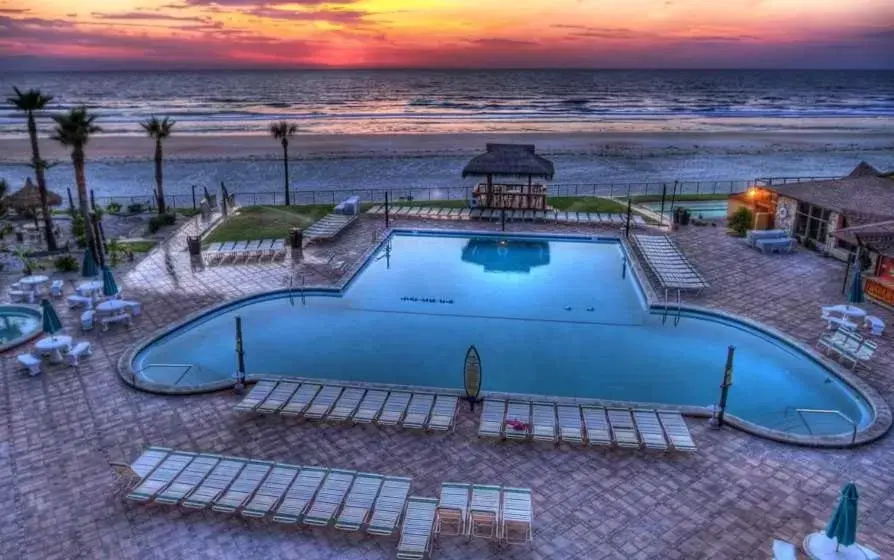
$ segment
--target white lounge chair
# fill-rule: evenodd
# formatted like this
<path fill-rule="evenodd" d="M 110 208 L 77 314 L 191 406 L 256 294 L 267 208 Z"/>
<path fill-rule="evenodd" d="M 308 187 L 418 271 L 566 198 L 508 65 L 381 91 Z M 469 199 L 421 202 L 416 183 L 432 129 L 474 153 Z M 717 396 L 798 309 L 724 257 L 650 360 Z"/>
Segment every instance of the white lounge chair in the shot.
<path fill-rule="evenodd" d="M 79 366 L 81 359 L 92 355 L 92 347 L 90 342 L 82 341 L 74 345 L 68 353 L 64 355 L 65 363 L 73 367 Z"/>
<path fill-rule="evenodd" d="M 502 501 L 500 513 L 500 533 L 502 540 L 508 544 L 526 544 L 532 541 L 533 535 L 533 518 L 531 490 L 519 488 L 503 488 Z"/>
<path fill-rule="evenodd" d="M 388 396 L 388 391 L 373 390 L 369 390 L 361 401 L 351 418 L 352 421 L 358 423 L 370 423 L 376 420 Z"/>
<path fill-rule="evenodd" d="M 35 376 L 42 373 L 41 360 L 29 353 L 22 353 L 17 356 L 17 360 L 21 366 L 27 370 L 30 376 Z"/>
<path fill-rule="evenodd" d="M 208 475 L 200 485 L 183 500 L 183 507 L 191 509 L 203 509 L 210 506 L 233 482 L 247 463 L 245 460 L 230 457 L 222 459 Z"/>
<path fill-rule="evenodd" d="M 434 395 L 426 393 L 414 393 L 408 405 L 406 413 L 402 423 L 403 427 L 408 428 L 423 429 L 429 417 L 434 401 Z"/>
<path fill-rule="evenodd" d="M 411 393 L 405 392 L 391 392 L 384 404 L 383 409 L 376 420 L 379 425 L 396 425 L 400 423 L 403 417 L 410 400 Z"/>
<path fill-rule="evenodd" d="M 468 516 L 469 504 L 470 485 L 459 483 L 442 483 L 437 509 L 435 529 L 437 534 L 456 535 L 465 535 L 468 527 L 466 520 Z"/>
<path fill-rule="evenodd" d="M 856 350 L 850 351 L 844 351 L 840 353 L 840 359 L 851 362 L 853 369 L 871 359 L 878 347 L 877 343 L 871 340 L 864 339 L 863 343 Z"/>
<path fill-rule="evenodd" d="M 344 504 L 339 513 L 335 523 L 335 528 L 348 531 L 358 531 L 366 523 L 383 483 L 384 477 L 378 474 L 360 473 L 355 479 L 345 499 Z"/>
<path fill-rule="evenodd" d="M 328 469 L 313 467 L 305 467 L 300 472 L 281 500 L 273 518 L 273 522 L 294 524 L 300 522 L 328 473 Z"/>
<path fill-rule="evenodd" d="M 500 506 L 501 496 L 500 486 L 484 485 L 473 485 L 472 490 L 470 508 L 470 530 L 472 536 L 487 539 L 499 539 Z"/>
<path fill-rule="evenodd" d="M 322 386 L 318 384 L 302 383 L 299 388 L 289 400 L 284 407 L 280 408 L 280 414 L 285 415 L 301 415 L 307 408 L 314 399 L 321 387 Z"/>
<path fill-rule="evenodd" d="M 305 418 L 319 420 L 324 418 L 329 412 L 344 389 L 342 386 L 326 385 L 322 389 L 307 408 L 304 413 Z"/>
<path fill-rule="evenodd" d="M 394 532 L 405 505 L 411 484 L 411 479 L 403 477 L 386 477 L 373 508 L 373 512 L 367 527 L 366 532 L 373 535 L 388 536 Z"/>
<path fill-rule="evenodd" d="M 455 424 L 455 418 L 458 405 L 458 397 L 450 395 L 438 395 L 436 399 L 426 426 L 429 430 L 442 431 L 452 430 Z"/>
<path fill-rule="evenodd" d="M 607 409 L 607 413 L 612 434 L 614 441 L 619 447 L 632 448 L 640 448 L 640 441 L 634 424 L 632 415 L 630 409 Z"/>
<path fill-rule="evenodd" d="M 256 383 L 245 397 L 236 405 L 235 410 L 242 412 L 253 411 L 267 398 L 277 385 L 277 383 L 273 381 L 261 380 Z"/>
<path fill-rule="evenodd" d="M 486 399 L 483 404 L 480 419 L 480 424 L 478 433 L 478 437 L 502 437 L 504 428 L 504 421 L 506 406 L 506 401 Z"/>
<path fill-rule="evenodd" d="M 300 383 L 294 382 L 278 382 L 266 397 L 255 409 L 259 413 L 276 413 L 286 404 L 295 392 L 300 387 Z M 263 394 L 260 392 L 259 397 Z"/>
<path fill-rule="evenodd" d="M 569 443 L 583 445 L 584 442 L 580 408 L 575 405 L 558 405 L 557 409 L 559 428 L 559 434 L 560 440 Z"/>
<path fill-rule="evenodd" d="M 217 499 L 212 507 L 213 511 L 221 513 L 233 513 L 237 511 L 250 499 L 274 466 L 274 462 L 253 460 L 248 462 L 228 489 Z"/>
<path fill-rule="evenodd" d="M 164 490 L 197 455 L 193 453 L 181 452 L 177 451 L 170 454 L 154 469 L 127 495 L 127 499 L 142 502 L 150 501 L 159 493 Z"/>
<path fill-rule="evenodd" d="M 656 413 L 651 410 L 636 410 L 633 412 L 636 425 L 640 438 L 646 449 L 651 449 L 665 451 L 668 449 L 668 444 Z"/>
<path fill-rule="evenodd" d="M 507 407 L 505 418 L 504 437 L 508 439 L 527 439 L 531 434 L 531 402 L 509 401 Z M 516 421 L 521 424 L 521 428 L 515 428 L 510 422 Z"/>
<path fill-rule="evenodd" d="M 156 495 L 154 502 L 164 504 L 174 505 L 179 503 L 202 483 L 219 461 L 220 457 L 215 455 L 203 454 L 194 458 L 165 489 Z"/>
<path fill-rule="evenodd" d="M 691 452 L 696 450 L 696 446 L 693 440 L 690 432 L 681 414 L 676 412 L 663 411 L 659 411 L 658 414 L 661 424 L 668 439 L 676 450 Z"/>
<path fill-rule="evenodd" d="M 359 405 L 367 390 L 360 388 L 346 388 L 334 405 L 332 409 L 327 416 L 327 420 L 338 421 L 345 421 L 351 418 Z"/>
<path fill-rule="evenodd" d="M 397 549 L 397 559 L 402 560 L 421 560 L 430 550 L 431 538 L 434 522 L 437 500 L 432 498 L 413 497 L 408 498 L 404 519 L 401 528 L 401 534 Z"/>
<path fill-rule="evenodd" d="M 534 403 L 532 406 L 532 435 L 534 440 L 556 442 L 556 414 L 555 405 L 551 403 Z"/>
<path fill-rule="evenodd" d="M 256 518 L 263 517 L 272 511 L 283 497 L 299 473 L 299 467 L 279 463 L 273 467 L 260 486 L 243 508 L 240 514 L 245 517 Z"/>
<path fill-rule="evenodd" d="M 307 525 L 320 526 L 325 526 L 330 523 L 341 505 L 356 475 L 356 471 L 350 471 L 333 469 L 329 473 L 302 522 Z"/>
<path fill-rule="evenodd" d="M 587 442 L 590 446 L 599 445 L 612 445 L 612 438 L 606 415 L 605 409 L 601 407 L 589 406 L 582 406 L 581 411 L 583 416 L 587 437 Z"/>

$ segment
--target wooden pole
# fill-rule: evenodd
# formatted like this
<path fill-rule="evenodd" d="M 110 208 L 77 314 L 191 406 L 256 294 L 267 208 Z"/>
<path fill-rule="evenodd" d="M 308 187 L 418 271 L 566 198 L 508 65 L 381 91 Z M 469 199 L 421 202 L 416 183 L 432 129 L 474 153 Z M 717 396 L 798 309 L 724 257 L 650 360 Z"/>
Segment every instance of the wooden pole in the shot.
<path fill-rule="evenodd" d="M 389 227 L 390 220 L 389 211 L 389 194 L 387 190 L 386 189 L 385 196 L 385 226 L 387 230 Z"/>

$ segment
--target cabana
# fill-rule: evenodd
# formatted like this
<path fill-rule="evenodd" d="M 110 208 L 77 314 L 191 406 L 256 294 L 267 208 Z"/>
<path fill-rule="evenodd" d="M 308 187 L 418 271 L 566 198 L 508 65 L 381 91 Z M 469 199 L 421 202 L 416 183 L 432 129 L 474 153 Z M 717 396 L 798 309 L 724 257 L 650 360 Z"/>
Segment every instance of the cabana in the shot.
<path fill-rule="evenodd" d="M 486 152 L 475 157 L 463 168 L 462 177 L 484 177 L 486 182 L 477 184 L 473 191 L 472 204 L 480 208 L 503 209 L 520 209 L 545 210 L 547 206 L 547 186 L 544 181 L 553 179 L 555 170 L 552 162 L 536 154 L 534 145 L 487 143 Z M 513 178 L 527 179 L 523 182 L 507 182 Z"/>
<path fill-rule="evenodd" d="M 39 188 L 33 184 L 29 176 L 21 189 L 9 195 L 3 199 L 3 204 L 21 213 L 28 212 L 32 212 L 35 219 L 38 215 L 41 208 L 41 201 Z M 61 196 L 48 190 L 47 195 L 47 202 L 48 206 L 59 206 L 62 202 Z"/>

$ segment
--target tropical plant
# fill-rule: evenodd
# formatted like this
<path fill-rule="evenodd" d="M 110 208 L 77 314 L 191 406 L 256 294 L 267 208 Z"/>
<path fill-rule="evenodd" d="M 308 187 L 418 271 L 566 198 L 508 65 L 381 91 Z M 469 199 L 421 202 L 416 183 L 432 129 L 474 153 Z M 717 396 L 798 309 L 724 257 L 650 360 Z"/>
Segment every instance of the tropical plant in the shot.
<path fill-rule="evenodd" d="M 84 149 L 92 135 L 102 131 L 101 127 L 95 124 L 96 115 L 90 114 L 84 106 L 72 109 L 67 113 L 53 116 L 56 125 L 52 139 L 71 149 L 71 156 L 75 174 L 75 178 L 78 194 L 80 213 L 84 220 L 87 245 L 98 262 L 102 263 L 103 259 L 96 240 L 90 218 L 90 212 L 85 173 L 85 156 Z"/>
<path fill-rule="evenodd" d="M 289 168 L 288 167 L 288 149 L 289 139 L 297 133 L 297 125 L 285 121 L 281 121 L 270 125 L 270 133 L 273 138 L 280 141 L 283 149 L 283 156 L 285 176 L 284 182 L 285 194 L 285 205 L 289 207 L 290 203 Z"/>
<path fill-rule="evenodd" d="M 120 212 L 121 208 L 121 204 L 116 202 L 111 202 L 107 204 L 106 210 L 111 213 L 116 213 Z"/>
<path fill-rule="evenodd" d="M 25 112 L 32 153 L 32 166 L 35 172 L 43 217 L 46 242 L 48 250 L 52 251 L 58 249 L 48 202 L 48 195 L 44 171 L 49 165 L 40 157 L 35 112 L 43 110 L 52 100 L 53 96 L 43 95 L 38 89 L 33 89 L 23 92 L 16 87 L 12 87 L 16 97 L 11 97 L 6 100 L 18 111 Z"/>
<path fill-rule="evenodd" d="M 740 207 L 728 218 L 728 228 L 740 237 L 744 237 L 749 229 L 752 229 L 754 217 L 753 213 L 748 207 Z"/>
<path fill-rule="evenodd" d="M 0 179 L 0 215 L 5 214 L 6 208 L 5 204 L 3 200 L 8 193 L 9 189 L 9 183 L 4 179 Z"/>
<path fill-rule="evenodd" d="M 134 214 L 143 212 L 144 207 L 142 203 L 136 202 L 128 205 L 127 210 L 128 208 L 128 212 Z"/>
<path fill-rule="evenodd" d="M 153 115 L 151 118 L 141 123 L 141 127 L 146 131 L 147 135 L 155 140 L 155 153 L 154 158 L 155 162 L 156 196 L 158 214 L 164 214 L 166 210 L 164 195 L 162 164 L 163 155 L 162 150 L 162 141 L 171 135 L 172 129 L 176 122 L 166 117 L 160 120 Z"/>
<path fill-rule="evenodd" d="M 117 239 L 111 239 L 108 244 L 109 258 L 112 266 L 116 266 L 120 261 L 120 254 L 122 249 Z"/>
<path fill-rule="evenodd" d="M 55 268 L 60 272 L 71 272 L 79 269 L 79 265 L 78 260 L 74 257 L 70 255 L 61 255 L 55 259 Z"/>

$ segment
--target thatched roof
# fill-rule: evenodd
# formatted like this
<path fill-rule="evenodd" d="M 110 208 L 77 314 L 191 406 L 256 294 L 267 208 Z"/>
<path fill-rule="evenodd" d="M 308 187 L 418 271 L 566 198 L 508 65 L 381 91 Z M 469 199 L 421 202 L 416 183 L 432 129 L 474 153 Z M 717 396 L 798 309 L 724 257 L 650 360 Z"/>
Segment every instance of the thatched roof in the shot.
<path fill-rule="evenodd" d="M 22 188 L 4 198 L 4 202 L 6 205 L 16 209 L 28 209 L 39 208 L 41 205 L 40 193 L 38 187 L 34 185 L 29 177 Z M 47 191 L 47 201 L 49 206 L 57 206 L 61 204 L 62 200 L 60 196 L 53 192 Z"/>
<path fill-rule="evenodd" d="M 864 161 L 861 161 L 847 177 L 856 177 L 873 176 L 877 177 L 882 176 L 882 173 L 877 169 L 871 165 Z"/>
<path fill-rule="evenodd" d="M 840 229 L 835 234 L 836 237 L 852 244 L 860 244 L 878 252 L 883 255 L 890 257 L 894 257 L 894 220 L 890 220 L 866 224 Z"/>
<path fill-rule="evenodd" d="M 877 222 L 879 217 L 889 219 L 894 218 L 894 179 L 871 175 L 856 175 L 839 179 L 812 181 L 763 187 L 764 189 L 773 191 L 783 196 L 841 213 L 847 216 L 858 216 L 871 213 Z"/>
<path fill-rule="evenodd" d="M 486 152 L 475 157 L 463 168 L 462 177 L 491 175 L 539 177 L 552 180 L 555 172 L 554 164 L 550 161 L 536 154 L 534 145 L 487 143 Z"/>

